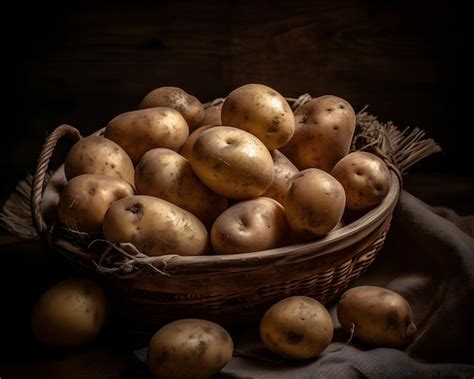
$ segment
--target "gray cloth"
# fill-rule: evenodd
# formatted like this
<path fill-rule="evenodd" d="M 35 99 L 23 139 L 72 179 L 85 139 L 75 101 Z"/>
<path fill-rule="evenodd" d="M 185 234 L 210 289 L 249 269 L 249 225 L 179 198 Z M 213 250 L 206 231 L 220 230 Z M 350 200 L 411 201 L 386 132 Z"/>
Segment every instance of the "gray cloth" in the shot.
<path fill-rule="evenodd" d="M 261 343 L 256 330 L 250 330 L 238 336 L 235 342 L 235 355 L 232 360 L 222 371 L 222 376 L 240 378 L 346 378 L 459 377 L 474 378 L 474 351 L 471 344 L 474 334 L 474 239 L 468 234 L 472 229 L 472 218 L 462 218 L 445 210 L 433 209 L 408 193 L 403 191 L 393 219 L 392 226 L 382 251 L 368 271 L 352 285 L 375 285 L 391 289 L 401 294 L 410 303 L 418 330 L 416 338 L 404 351 L 385 348 L 372 348 L 352 342 L 348 347 L 344 342 L 349 337 L 342 331 L 335 315 L 335 304 L 329 305 L 335 326 L 335 337 L 332 344 L 315 360 L 298 362 L 284 360 L 267 351 Z M 455 223 L 461 225 L 461 230 Z"/>

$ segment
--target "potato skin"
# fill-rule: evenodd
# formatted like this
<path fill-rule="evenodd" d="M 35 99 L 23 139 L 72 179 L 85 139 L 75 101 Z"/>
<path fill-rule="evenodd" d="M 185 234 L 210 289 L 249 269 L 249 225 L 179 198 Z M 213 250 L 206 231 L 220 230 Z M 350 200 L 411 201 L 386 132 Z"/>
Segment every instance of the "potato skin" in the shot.
<path fill-rule="evenodd" d="M 171 87 L 161 87 L 153 90 L 147 94 L 140 104 L 140 109 L 159 107 L 168 107 L 177 110 L 185 119 L 191 131 L 197 128 L 200 124 L 205 114 L 203 106 L 199 100 L 182 89 L 177 87 Z"/>
<path fill-rule="evenodd" d="M 144 195 L 137 195 L 116 201 L 110 206 L 105 215 L 103 225 L 103 231 L 106 239 L 113 242 L 122 243 L 132 243 L 141 253 L 152 256 L 171 254 L 176 254 L 185 256 L 200 255 L 204 254 L 208 248 L 208 233 L 202 222 L 190 213 L 164 200 Z"/>
<path fill-rule="evenodd" d="M 411 308 L 405 299 L 398 294 L 388 289 L 372 286 L 359 286 L 348 290 L 342 295 L 337 306 L 337 315 L 342 327 L 345 331 L 350 332 L 354 323 L 354 335 L 357 339 L 373 346 L 384 347 L 403 347 L 411 341 L 416 332 L 416 326 L 413 324 Z"/>
<path fill-rule="evenodd" d="M 179 151 L 180 154 L 184 157 L 188 159 L 190 159 L 192 151 L 193 146 L 195 142 L 203 132 L 215 126 L 216 125 L 204 125 L 193 131 L 186 140 L 185 142 Z"/>
<path fill-rule="evenodd" d="M 196 378 L 208 378 L 217 373 L 231 360 L 233 351 L 233 341 L 227 331 L 219 325 L 209 321 L 197 319 L 182 319 L 167 324 L 157 331 L 150 341 L 147 354 L 147 362 L 150 370 L 157 378 L 173 378 L 177 379 Z"/>
<path fill-rule="evenodd" d="M 286 220 L 283 206 L 274 200 L 266 197 L 258 198 L 237 203 L 223 212 L 216 220 L 213 225 L 211 231 L 211 244 L 215 252 L 219 254 L 236 254 L 269 249 L 283 245 L 287 240 L 290 233 L 290 230 Z"/>
<path fill-rule="evenodd" d="M 331 173 L 344 187 L 346 195 L 346 208 L 353 211 L 365 211 L 381 203 L 389 191 L 391 179 L 390 173 L 387 166 L 382 159 L 373 154 L 367 152 L 357 151 L 347 155 L 336 164 Z"/>
<path fill-rule="evenodd" d="M 148 195 L 163 199 L 172 203 L 188 211 L 196 216 L 206 225 L 211 225 L 219 214 L 227 208 L 227 198 L 217 194 L 206 186 L 194 173 L 188 160 L 176 152 L 169 149 L 161 148 L 151 150 L 144 154 L 136 168 L 135 178 L 137 191 L 138 194 Z"/>
<path fill-rule="evenodd" d="M 222 124 L 242 129 L 256 136 L 266 145 L 269 150 L 277 149 L 284 145 L 289 141 L 293 134 L 295 129 L 295 123 L 292 110 L 283 96 L 273 89 L 264 85 L 258 84 L 247 84 L 232 91 L 226 99 L 223 105 L 221 113 Z"/>
<path fill-rule="evenodd" d="M 274 178 L 274 168 L 271 156 L 264 144 L 256 137 L 251 134 L 237 128 L 221 126 L 216 126 L 202 133 L 195 142 L 191 152 L 190 162 L 194 172 L 209 188 L 226 197 L 236 199 L 247 199 L 260 196 L 270 185 Z"/>
<path fill-rule="evenodd" d="M 333 335 L 333 326 L 331 318 L 328 312 L 324 306 L 316 300 L 305 296 L 295 296 L 284 299 L 275 304 L 266 312 L 261 321 L 260 326 L 260 335 L 263 342 L 267 348 L 273 352 L 282 356 L 294 359 L 307 359 L 316 357 L 328 346 L 332 339 Z"/>
<path fill-rule="evenodd" d="M 33 333 L 39 342 L 50 347 L 61 348 L 77 347 L 93 340 L 100 331 L 107 315 L 107 300 L 101 288 L 87 278 L 70 278 L 55 285 L 42 294 L 35 305 L 33 310 L 31 322 Z"/>
<path fill-rule="evenodd" d="M 61 195 L 57 210 L 59 220 L 69 228 L 73 230 L 85 233 L 101 233 L 105 214 L 111 203 L 122 198 L 134 195 L 134 189 L 126 182 L 117 178 L 103 175 L 95 175 L 85 174 L 73 178 L 66 186 Z"/>
<path fill-rule="evenodd" d="M 328 173 L 318 169 L 306 169 L 293 176 L 290 187 L 286 196 L 284 204 L 289 225 L 294 232 L 299 233 L 301 238 L 307 238 L 324 236 L 328 233 L 336 226 L 343 216 L 345 203 L 345 196 L 344 189 L 340 183 Z"/>
<path fill-rule="evenodd" d="M 351 105 L 344 99 L 331 95 L 327 95 L 316 98 L 301 106 L 295 112 L 295 133 L 289 142 L 279 150 L 301 170 L 308 168 L 317 168 L 329 172 L 339 160 L 349 152 L 356 124 L 356 115 Z"/>
<path fill-rule="evenodd" d="M 123 180 L 134 186 L 134 167 L 130 158 L 127 154 L 119 145 L 112 141 L 101 136 L 88 136 L 77 141 L 70 150 L 65 160 L 65 174 L 68 181 L 75 177 L 84 174 L 92 174 L 112 176 Z"/>
<path fill-rule="evenodd" d="M 291 183 L 291 178 L 299 172 L 299 171 L 288 158 L 285 157 L 282 153 L 277 150 L 270 151 L 273 160 L 275 171 L 274 179 L 270 187 L 261 195 L 263 196 L 272 198 L 278 202 L 283 205 L 287 193 Z"/>
<path fill-rule="evenodd" d="M 172 108 L 160 107 L 145 109 L 124 113 L 116 117 L 109 122 L 105 130 L 105 137 L 115 142 L 122 147 L 131 158 L 133 163 L 137 164 L 145 152 L 154 148 L 162 147 L 177 151 L 179 150 L 186 140 L 189 134 L 189 129 L 186 121 L 180 113 Z"/>
<path fill-rule="evenodd" d="M 200 123 L 199 124 L 200 126 L 209 125 L 213 125 L 215 126 L 222 125 L 221 112 L 223 104 L 224 103 L 220 103 L 220 104 L 215 105 L 204 109 L 204 116 Z"/>

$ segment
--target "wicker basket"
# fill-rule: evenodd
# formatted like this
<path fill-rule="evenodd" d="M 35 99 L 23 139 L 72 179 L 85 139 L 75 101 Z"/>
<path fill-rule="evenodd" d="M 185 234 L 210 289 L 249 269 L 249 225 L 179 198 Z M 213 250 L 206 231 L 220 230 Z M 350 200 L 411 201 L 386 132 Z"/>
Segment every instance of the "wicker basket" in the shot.
<path fill-rule="evenodd" d="M 54 186 L 53 179 L 44 191 L 49 161 L 56 144 L 61 137 L 68 136 L 76 140 L 80 138 L 79 131 L 63 124 L 50 134 L 43 147 L 33 184 L 31 209 L 37 230 L 42 233 L 47 233 L 52 247 L 60 252 L 76 266 L 87 272 L 100 272 L 111 289 L 121 317 L 135 330 L 146 333 L 171 320 L 188 317 L 203 318 L 227 325 L 240 325 L 258 321 L 264 312 L 271 304 L 291 295 L 306 295 L 317 299 L 324 304 L 336 299 L 340 293 L 372 263 L 383 244 L 389 228 L 393 210 L 397 203 L 401 186 L 399 172 L 392 171 L 390 191 L 381 204 L 347 225 L 316 241 L 246 254 L 198 256 L 189 257 L 174 255 L 147 257 L 124 246 L 116 246 L 91 236 L 74 233 L 59 226 L 46 225 L 41 210 L 42 199 L 49 196 Z M 61 177 L 60 168 L 53 177 Z"/>

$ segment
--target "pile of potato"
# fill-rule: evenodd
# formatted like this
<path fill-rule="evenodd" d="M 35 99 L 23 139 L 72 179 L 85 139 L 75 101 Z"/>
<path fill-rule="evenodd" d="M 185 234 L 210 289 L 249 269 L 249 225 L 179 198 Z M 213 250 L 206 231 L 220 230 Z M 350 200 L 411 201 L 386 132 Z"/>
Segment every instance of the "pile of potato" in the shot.
<path fill-rule="evenodd" d="M 321 96 L 302 105 L 293 112 L 285 98 L 272 88 L 259 84 L 248 84 L 236 89 L 229 94 L 223 103 L 204 109 L 200 101 L 179 88 L 163 87 L 153 90 L 141 102 L 140 109 L 119 115 L 109 122 L 103 136 L 84 137 L 72 147 L 65 161 L 65 172 L 68 183 L 61 196 L 58 208 L 58 219 L 72 230 L 87 233 L 103 233 L 107 240 L 117 243 L 132 243 L 140 252 L 151 256 L 174 254 L 189 256 L 207 254 L 235 254 L 264 250 L 322 237 L 344 224 L 342 220 L 345 210 L 363 212 L 380 203 L 389 190 L 390 174 L 384 162 L 371 153 L 355 152 L 348 155 L 356 124 L 356 116 L 349 102 L 335 96 Z"/>

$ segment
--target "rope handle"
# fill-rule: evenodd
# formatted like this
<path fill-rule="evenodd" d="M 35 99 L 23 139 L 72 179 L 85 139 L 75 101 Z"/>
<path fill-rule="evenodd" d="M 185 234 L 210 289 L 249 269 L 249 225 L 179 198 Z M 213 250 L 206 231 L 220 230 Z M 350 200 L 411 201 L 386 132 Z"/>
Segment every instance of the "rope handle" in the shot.
<path fill-rule="evenodd" d="M 313 99 L 312 98 L 308 93 L 306 93 L 296 98 L 285 97 L 285 101 L 286 100 L 293 105 L 291 105 L 292 110 L 296 110 L 295 109 Z M 210 107 L 218 105 L 224 102 L 226 98 L 217 98 L 212 101 L 203 104 L 204 109 L 210 108 Z"/>
<path fill-rule="evenodd" d="M 44 143 L 39 158 L 33 180 L 33 183 L 31 193 L 31 207 L 33 223 L 38 232 L 42 233 L 47 230 L 47 226 L 43 219 L 41 212 L 41 202 L 45 183 L 45 179 L 51 157 L 58 141 L 63 137 L 66 136 L 77 142 L 81 137 L 80 132 L 75 128 L 66 124 L 62 124 L 55 129 L 51 134 L 49 134 Z"/>

